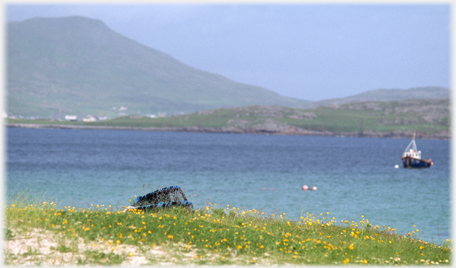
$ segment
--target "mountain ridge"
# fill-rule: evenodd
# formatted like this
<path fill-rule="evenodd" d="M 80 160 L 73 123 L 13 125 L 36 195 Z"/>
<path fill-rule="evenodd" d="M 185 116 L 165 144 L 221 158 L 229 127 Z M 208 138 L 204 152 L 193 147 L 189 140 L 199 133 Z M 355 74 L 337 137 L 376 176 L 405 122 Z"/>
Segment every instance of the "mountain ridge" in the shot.
<path fill-rule="evenodd" d="M 309 108 L 329 105 L 340 105 L 349 103 L 353 102 L 372 101 L 395 101 L 399 100 L 422 99 L 443 99 L 450 98 L 450 91 L 447 87 L 431 86 L 427 86 L 423 87 L 415 87 L 407 89 L 399 89 L 395 88 L 387 89 L 375 89 L 366 91 L 358 94 L 352 95 L 342 98 L 335 98 L 312 102 L 309 103 L 305 106 Z"/>

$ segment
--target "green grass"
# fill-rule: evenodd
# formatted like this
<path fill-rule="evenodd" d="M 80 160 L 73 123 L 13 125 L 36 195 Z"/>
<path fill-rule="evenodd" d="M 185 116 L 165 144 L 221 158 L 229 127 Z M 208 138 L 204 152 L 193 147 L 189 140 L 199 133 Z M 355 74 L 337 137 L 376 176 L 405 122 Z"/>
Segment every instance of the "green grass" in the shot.
<path fill-rule="evenodd" d="M 440 246 L 417 239 L 420 230 L 414 230 L 404 236 L 395 234 L 395 230 L 385 226 L 380 227 L 361 216 L 359 222 L 338 221 L 325 212 L 318 216 L 307 214 L 299 220 L 289 220 L 285 214 L 275 215 L 268 215 L 255 209 L 245 210 L 229 206 L 220 209 L 216 204 L 210 204 L 198 210 L 191 210 L 179 207 L 149 211 L 131 211 L 123 213 L 109 206 L 99 205 L 92 205 L 88 208 L 80 208 L 65 206 L 59 210 L 53 202 L 33 203 L 20 200 L 5 206 L 6 228 L 5 239 L 10 242 L 16 238 L 13 232 L 17 234 L 26 233 L 30 230 L 42 230 L 54 235 L 59 243 L 55 246 L 51 247 L 49 251 L 61 254 L 60 265 L 67 259 L 72 260 L 74 264 L 89 264 L 116 265 L 140 255 L 144 257 L 149 265 L 164 262 L 176 264 L 215 265 L 233 264 L 238 265 L 258 264 L 263 265 L 348 264 L 413 265 L 438 264 L 450 265 L 452 248 L 449 239 Z M 21 263 L 21 259 L 41 254 L 36 248 L 29 248 L 28 254 L 18 255 L 6 250 L 4 254 L 5 264 Z M 158 256 L 150 254 L 153 249 L 164 251 L 164 255 Z M 35 264 L 46 263 L 41 257 Z M 106 250 L 99 249 L 99 245 L 104 246 Z M 91 249 L 82 247 L 83 243 Z"/>

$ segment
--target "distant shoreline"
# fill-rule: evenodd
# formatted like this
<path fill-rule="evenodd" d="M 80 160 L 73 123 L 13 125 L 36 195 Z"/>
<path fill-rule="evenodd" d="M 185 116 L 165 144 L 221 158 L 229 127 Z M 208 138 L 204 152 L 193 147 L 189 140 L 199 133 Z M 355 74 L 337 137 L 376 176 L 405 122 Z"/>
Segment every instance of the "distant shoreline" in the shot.
<path fill-rule="evenodd" d="M 383 132 L 362 131 L 350 132 L 341 132 L 319 131 L 305 130 L 300 128 L 294 127 L 279 131 L 268 131 L 252 129 L 244 129 L 232 127 L 227 128 L 227 127 L 220 128 L 214 127 L 200 127 L 196 126 L 188 127 L 164 127 L 160 128 L 152 127 L 132 127 L 110 126 L 89 126 L 46 124 L 32 124 L 6 123 L 5 127 L 28 128 L 43 128 L 66 129 L 81 129 L 104 130 L 124 130 L 147 131 L 178 132 L 216 133 L 254 134 L 279 135 L 325 136 L 346 137 L 359 137 L 382 138 L 410 138 L 414 135 L 411 131 L 401 132 L 403 131 Z M 451 133 L 448 131 L 445 131 L 432 134 L 420 132 L 416 132 L 416 138 L 423 139 L 432 139 L 447 140 L 451 139 Z"/>

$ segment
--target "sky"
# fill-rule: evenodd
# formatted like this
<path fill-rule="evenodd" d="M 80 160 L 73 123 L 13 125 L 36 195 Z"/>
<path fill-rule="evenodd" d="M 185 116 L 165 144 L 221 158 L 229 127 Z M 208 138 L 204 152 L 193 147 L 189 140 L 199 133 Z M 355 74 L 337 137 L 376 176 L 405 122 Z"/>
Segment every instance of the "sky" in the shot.
<path fill-rule="evenodd" d="M 450 23 L 451 4 L 311 4 L 303 3 L 281 4 L 276 3 L 228 4 L 207 3 L 191 4 L 161 4 L 151 3 L 129 4 L 116 3 L 106 4 L 68 4 L 62 3 L 40 4 L 19 4 L 11 3 L 4 6 L 6 21 L 18 21 L 36 17 L 60 17 L 78 15 L 102 20 L 111 29 L 133 40 L 170 55 L 183 63 L 202 70 L 222 75 L 232 80 L 269 89 L 284 96 L 313 101 L 350 96 L 373 89 L 404 89 L 426 86 L 437 86 L 450 87 Z"/>

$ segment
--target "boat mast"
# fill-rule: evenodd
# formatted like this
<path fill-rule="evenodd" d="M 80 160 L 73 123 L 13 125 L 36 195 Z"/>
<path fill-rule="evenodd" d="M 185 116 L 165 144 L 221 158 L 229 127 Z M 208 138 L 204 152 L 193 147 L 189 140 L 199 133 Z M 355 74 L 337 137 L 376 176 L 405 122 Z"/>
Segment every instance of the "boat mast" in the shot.
<path fill-rule="evenodd" d="M 417 152 L 417 148 L 416 146 L 415 139 L 416 131 L 413 136 L 413 139 L 412 140 L 406 148 L 405 151 L 409 151 L 407 150 L 411 149 L 415 152 Z"/>

